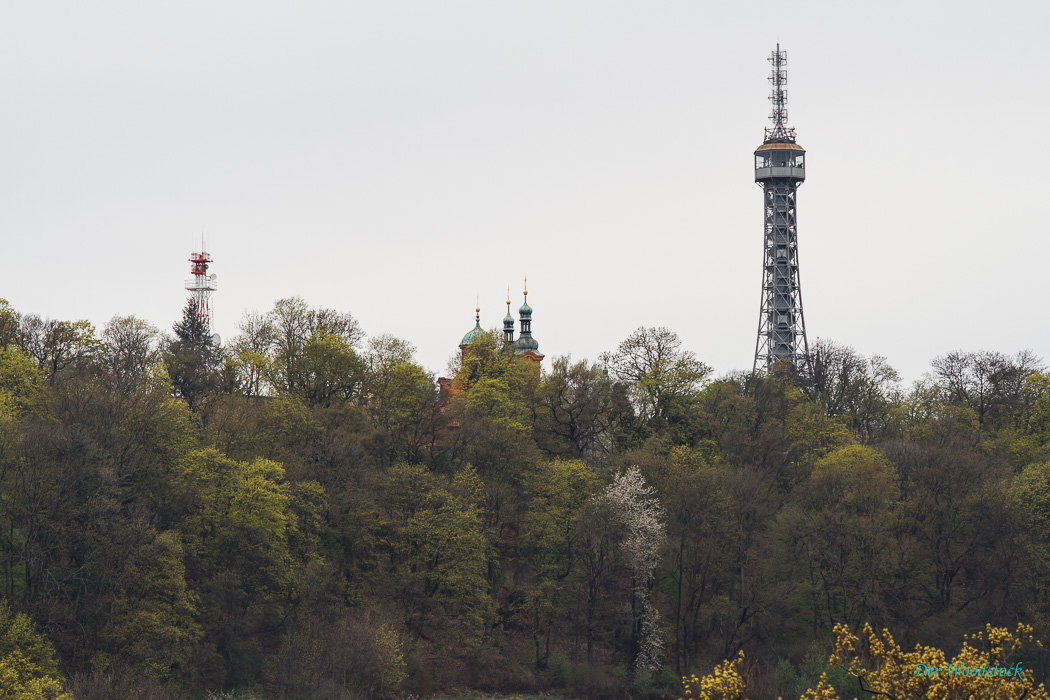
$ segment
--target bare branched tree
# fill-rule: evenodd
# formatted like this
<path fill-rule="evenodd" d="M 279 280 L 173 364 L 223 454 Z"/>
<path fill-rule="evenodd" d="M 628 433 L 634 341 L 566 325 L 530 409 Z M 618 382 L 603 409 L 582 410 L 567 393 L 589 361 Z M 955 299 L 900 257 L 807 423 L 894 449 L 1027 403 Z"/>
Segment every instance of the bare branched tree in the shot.
<path fill-rule="evenodd" d="M 696 358 L 693 352 L 681 349 L 682 341 L 674 331 L 665 327 L 641 327 L 620 344 L 615 353 L 603 353 L 601 359 L 616 379 L 629 385 L 635 409 L 643 419 L 667 418 L 674 401 L 698 391 L 703 381 L 711 373 L 711 368 Z"/>

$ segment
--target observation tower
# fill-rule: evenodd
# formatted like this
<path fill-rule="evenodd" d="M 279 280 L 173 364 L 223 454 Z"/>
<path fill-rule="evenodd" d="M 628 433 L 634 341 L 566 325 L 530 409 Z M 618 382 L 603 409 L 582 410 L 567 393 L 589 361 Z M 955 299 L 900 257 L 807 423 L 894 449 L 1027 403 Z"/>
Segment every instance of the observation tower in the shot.
<path fill-rule="evenodd" d="M 768 59 L 773 68 L 768 80 L 772 83 L 770 128 L 766 128 L 764 141 L 755 151 L 755 181 L 763 188 L 764 208 L 764 255 L 760 312 L 753 369 L 766 368 L 779 360 L 788 360 L 800 371 L 808 362 L 808 349 L 799 276 L 796 199 L 797 188 L 805 179 L 805 151 L 795 140 L 795 128 L 787 127 L 786 54 L 778 45 Z"/>

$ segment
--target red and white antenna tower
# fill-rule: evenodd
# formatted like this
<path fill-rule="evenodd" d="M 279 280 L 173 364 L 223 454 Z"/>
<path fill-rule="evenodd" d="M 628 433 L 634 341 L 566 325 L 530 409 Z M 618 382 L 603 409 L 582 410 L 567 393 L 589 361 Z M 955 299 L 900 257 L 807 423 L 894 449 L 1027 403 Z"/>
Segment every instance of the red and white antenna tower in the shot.
<path fill-rule="evenodd" d="M 191 292 L 191 297 L 195 302 L 198 317 L 210 332 L 212 317 L 211 295 L 216 289 L 216 277 L 214 273 L 208 275 L 208 268 L 213 259 L 206 251 L 202 240 L 201 250 L 193 252 L 190 257 L 192 278 L 185 282 L 185 288 Z"/>

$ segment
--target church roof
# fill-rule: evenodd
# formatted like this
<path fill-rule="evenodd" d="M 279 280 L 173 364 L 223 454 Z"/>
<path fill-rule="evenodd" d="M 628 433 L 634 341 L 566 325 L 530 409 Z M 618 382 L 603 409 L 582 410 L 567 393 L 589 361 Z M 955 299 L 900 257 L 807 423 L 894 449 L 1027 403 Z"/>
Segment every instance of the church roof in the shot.
<path fill-rule="evenodd" d="M 477 338 L 485 336 L 486 332 L 480 327 L 480 308 L 476 307 L 476 326 L 468 332 L 463 338 L 460 345 L 469 345 Z"/>

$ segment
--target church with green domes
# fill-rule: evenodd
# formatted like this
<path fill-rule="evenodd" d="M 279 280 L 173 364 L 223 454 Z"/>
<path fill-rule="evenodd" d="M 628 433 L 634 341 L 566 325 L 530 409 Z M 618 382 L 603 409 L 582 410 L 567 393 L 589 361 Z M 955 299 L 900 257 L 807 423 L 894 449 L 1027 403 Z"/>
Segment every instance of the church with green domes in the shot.
<path fill-rule="evenodd" d="M 539 342 L 532 336 L 531 327 L 533 310 L 527 301 L 527 279 L 523 294 L 525 298 L 523 305 L 519 308 L 520 334 L 515 341 L 515 320 L 511 314 L 509 292 L 507 302 L 507 314 L 504 319 L 503 337 L 506 348 L 513 348 L 514 355 L 521 355 L 538 365 L 544 359 L 544 355 L 539 352 Z M 464 356 L 468 351 L 471 344 L 474 340 L 486 334 L 480 324 L 480 306 L 476 306 L 476 326 L 466 333 L 463 337 L 459 347 Z"/>

